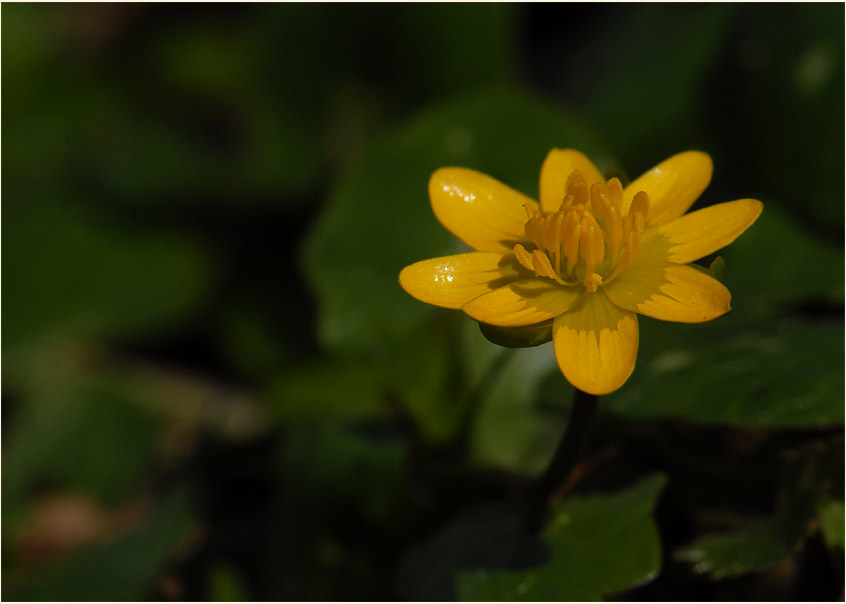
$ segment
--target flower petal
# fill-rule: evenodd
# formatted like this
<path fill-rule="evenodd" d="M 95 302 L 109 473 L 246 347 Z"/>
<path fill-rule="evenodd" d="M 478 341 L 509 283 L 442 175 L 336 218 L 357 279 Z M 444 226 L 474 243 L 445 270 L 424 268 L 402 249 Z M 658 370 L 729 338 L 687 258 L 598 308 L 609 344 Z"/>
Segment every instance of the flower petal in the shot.
<path fill-rule="evenodd" d="M 532 212 L 538 209 L 537 202 L 496 180 L 479 172 L 462 168 L 444 168 L 438 170 L 432 175 L 429 185 L 430 200 L 436 217 L 449 230 L 466 244 L 479 251 L 510 251 L 517 242 L 525 240 L 524 227 L 527 217 L 524 205 L 528 203 Z"/>
<path fill-rule="evenodd" d="M 729 311 L 731 295 L 728 289 L 714 278 L 690 266 L 659 260 L 645 260 L 636 262 L 626 269 L 611 282 L 603 286 L 604 291 L 613 303 L 623 309 L 636 312 L 661 320 L 688 323 L 699 323 L 719 317 Z"/>
<path fill-rule="evenodd" d="M 647 229 L 644 235 L 639 257 L 667 259 L 680 264 L 686 264 L 708 255 L 730 244 L 756 220 L 764 207 L 760 201 L 752 199 L 742 199 L 712 206 L 690 213 L 658 227 Z"/>
<path fill-rule="evenodd" d="M 548 279 L 542 278 L 531 278 L 516 281 L 481 296 L 469 302 L 462 307 L 463 311 L 475 320 L 497 326 L 520 326 L 536 324 L 553 318 L 566 311 L 576 303 L 581 287 L 564 287 Z"/>
<path fill-rule="evenodd" d="M 441 307 L 458 309 L 471 300 L 496 289 L 511 281 L 518 279 L 521 273 L 513 255 L 493 252 L 471 252 L 421 261 L 406 267 L 400 272 L 399 281 L 406 292 L 421 301 Z"/>
<path fill-rule="evenodd" d="M 553 149 L 547 156 L 541 168 L 540 183 L 540 203 L 544 212 L 553 212 L 558 210 L 564 198 L 567 179 L 573 171 L 578 169 L 585 180 L 588 190 L 593 183 L 605 183 L 603 176 L 588 157 L 580 152 L 572 149 Z"/>
<path fill-rule="evenodd" d="M 687 151 L 670 157 L 636 179 L 624 189 L 623 198 L 622 215 L 626 214 L 636 193 L 642 190 L 649 194 L 650 208 L 647 218 L 647 225 L 658 225 L 666 223 L 684 214 L 702 193 L 709 183 L 712 175 L 713 165 L 709 155 L 698 151 Z"/>
<path fill-rule="evenodd" d="M 572 309 L 556 318 L 553 325 L 553 339 L 556 358 L 563 374 L 572 385 L 585 392 L 598 395 L 607 394 L 616 390 L 624 384 L 634 369 L 638 346 L 638 325 L 636 313 L 617 308 L 600 289 L 594 294 L 584 295 Z"/>

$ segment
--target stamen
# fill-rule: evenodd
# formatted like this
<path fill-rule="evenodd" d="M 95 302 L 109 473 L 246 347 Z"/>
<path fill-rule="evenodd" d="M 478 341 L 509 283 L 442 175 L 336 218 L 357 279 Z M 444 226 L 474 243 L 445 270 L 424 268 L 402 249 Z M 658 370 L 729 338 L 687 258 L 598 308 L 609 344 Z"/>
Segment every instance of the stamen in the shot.
<path fill-rule="evenodd" d="M 590 189 L 591 206 L 593 213 L 608 239 L 610 244 L 610 252 L 612 261 L 616 260 L 622 238 L 622 220 L 620 214 L 619 206 L 612 201 L 605 186 L 599 183 L 595 183 Z"/>
<path fill-rule="evenodd" d="M 534 271 L 533 256 L 520 244 L 516 244 L 513 249 L 515 256 L 518 261 L 522 266 L 530 271 Z"/>
<path fill-rule="evenodd" d="M 552 267 L 548 256 L 539 250 L 534 250 L 533 255 L 534 265 L 535 271 L 538 275 L 551 278 L 560 284 L 564 284 L 563 280 L 559 277 Z"/>
<path fill-rule="evenodd" d="M 563 252 L 566 259 L 566 273 L 570 275 L 578 260 L 579 241 L 581 233 L 581 216 L 576 208 L 572 208 L 566 215 L 561 228 L 561 239 L 563 242 Z"/>
<path fill-rule="evenodd" d="M 572 195 L 574 199 L 574 204 L 587 205 L 589 196 L 589 192 L 587 186 L 581 174 L 578 170 L 574 170 L 569 176 L 566 185 L 565 189 L 568 195 Z"/>
<path fill-rule="evenodd" d="M 640 250 L 646 218 L 650 208 L 648 195 L 640 190 L 634 197 L 624 220 L 621 215 L 623 189 L 619 179 L 613 178 L 606 183 L 595 183 L 589 188 L 580 173 L 575 169 L 567 179 L 566 192 L 558 211 L 542 213 L 533 209 L 528 203 L 524 205 L 527 217 L 524 229 L 526 236 L 536 247 L 531 252 L 521 244 L 516 244 L 513 249 L 515 257 L 521 266 L 541 277 L 549 278 L 563 285 L 576 285 L 580 280 L 588 293 L 594 293 L 601 286 L 610 282 L 624 269 L 635 261 Z"/>
<path fill-rule="evenodd" d="M 580 251 L 582 256 L 585 260 L 587 274 L 592 273 L 599 264 L 603 261 L 605 252 L 603 231 L 591 214 L 585 214 L 582 219 L 581 224 Z"/>
<path fill-rule="evenodd" d="M 611 275 L 604 282 L 609 283 L 625 268 L 631 265 L 637 257 L 640 250 L 644 226 L 644 216 L 640 211 L 630 212 L 626 220 L 626 231 L 624 241 L 624 250 L 618 263 Z"/>
<path fill-rule="evenodd" d="M 524 230 L 527 238 L 538 247 L 542 247 L 542 232 L 544 220 L 540 214 L 541 213 L 535 212 L 533 216 L 525 223 Z"/>
<path fill-rule="evenodd" d="M 623 198 L 623 188 L 619 179 L 615 177 L 609 180 L 606 184 L 606 190 L 612 203 L 620 207 L 622 206 Z"/>
<path fill-rule="evenodd" d="M 648 195 L 645 191 L 640 191 L 634 195 L 629 211 L 629 214 L 636 213 L 641 213 L 644 219 L 647 217 L 650 206 Z"/>

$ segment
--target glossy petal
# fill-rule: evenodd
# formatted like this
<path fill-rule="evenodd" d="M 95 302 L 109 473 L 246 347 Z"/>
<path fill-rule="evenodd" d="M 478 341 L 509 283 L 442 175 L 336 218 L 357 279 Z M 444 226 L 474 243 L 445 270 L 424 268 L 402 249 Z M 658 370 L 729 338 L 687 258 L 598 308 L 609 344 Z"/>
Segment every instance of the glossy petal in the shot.
<path fill-rule="evenodd" d="M 661 320 L 688 323 L 705 322 L 729 312 L 731 295 L 728 289 L 715 279 L 693 267 L 660 260 L 637 261 L 608 284 L 603 286 L 604 291 L 613 303 L 623 309 L 636 312 Z"/>
<path fill-rule="evenodd" d="M 690 263 L 729 245 L 757 219 L 763 207 L 760 201 L 752 199 L 743 199 L 735 201 L 722 203 L 696 211 L 655 228 L 646 230 L 639 257 L 657 259 L 667 259 L 680 264 Z"/>
<path fill-rule="evenodd" d="M 580 286 L 564 287 L 548 279 L 536 277 L 516 281 L 477 298 L 464 305 L 461 309 L 475 320 L 497 326 L 520 326 L 536 324 L 553 318 L 566 311 L 575 304 L 581 290 Z"/>
<path fill-rule="evenodd" d="M 580 152 L 572 149 L 553 149 L 547 156 L 541 168 L 540 183 L 540 201 L 543 211 L 553 212 L 558 210 L 564 198 L 567 179 L 574 170 L 578 169 L 585 180 L 588 190 L 592 184 L 605 181 L 602 175 L 589 158 Z"/>
<path fill-rule="evenodd" d="M 471 300 L 496 289 L 511 281 L 518 279 L 521 274 L 513 255 L 491 252 L 470 252 L 461 254 L 431 259 L 415 263 L 403 269 L 399 276 L 400 284 L 410 295 L 424 302 L 446 308 L 458 309 Z"/>
<path fill-rule="evenodd" d="M 650 208 L 646 224 L 657 225 L 666 223 L 684 214 L 701 194 L 710 182 L 713 166 L 710 156 L 698 151 L 688 151 L 670 157 L 639 177 L 624 189 L 622 212 L 625 216 L 636 193 L 642 190 L 649 194 Z"/>
<path fill-rule="evenodd" d="M 600 289 L 596 293 L 582 296 L 572 309 L 556 318 L 553 325 L 553 341 L 557 362 L 563 374 L 572 385 L 585 392 L 598 395 L 607 394 L 616 390 L 624 384 L 634 369 L 638 346 L 638 325 L 636 313 L 617 308 Z"/>
<path fill-rule="evenodd" d="M 533 211 L 539 209 L 536 202 L 493 178 L 472 170 L 461 168 L 444 168 L 436 171 L 430 179 L 429 190 L 432 207 L 437 218 L 444 226 L 465 243 L 478 251 L 503 252 L 510 251 L 517 242 L 525 240 L 524 227 L 527 217 L 523 204 L 528 204 Z"/>

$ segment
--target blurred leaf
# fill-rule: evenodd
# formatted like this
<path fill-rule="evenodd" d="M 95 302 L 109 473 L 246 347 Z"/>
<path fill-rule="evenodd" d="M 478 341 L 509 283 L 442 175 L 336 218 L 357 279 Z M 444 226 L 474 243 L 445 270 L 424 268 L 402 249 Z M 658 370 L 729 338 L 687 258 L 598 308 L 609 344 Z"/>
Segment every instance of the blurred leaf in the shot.
<path fill-rule="evenodd" d="M 844 520 L 844 516 L 846 512 L 843 501 L 829 500 L 820 504 L 819 513 L 821 529 L 827 544 L 832 549 L 838 549 L 842 551 L 844 548 L 844 534 L 846 534 L 846 524 Z"/>
<path fill-rule="evenodd" d="M 841 248 L 827 243 L 814 233 L 803 228 L 797 220 L 773 204 L 765 203 L 764 210 L 753 226 L 728 247 L 720 252 L 726 263 L 724 282 L 732 293 L 732 312 L 729 319 L 750 321 L 773 315 L 783 315 L 789 311 L 795 313 L 797 306 L 810 303 L 843 304 L 844 288 L 844 266 Z"/>
<path fill-rule="evenodd" d="M 96 385 L 80 383 L 54 392 L 43 391 L 24 401 L 15 422 L 15 429 L 4 442 L 3 489 L 4 515 L 15 511 L 28 489 L 43 481 L 66 490 L 85 493 L 93 496 L 104 505 L 113 506 L 122 502 L 143 484 L 144 477 L 153 467 L 161 422 L 149 411 Z"/>
<path fill-rule="evenodd" d="M 574 497 L 557 504 L 552 510 L 551 519 L 542 536 L 550 551 L 549 560 L 539 567 L 524 571 L 478 570 L 463 570 L 457 574 L 458 596 L 462 601 L 595 601 L 653 579 L 660 570 L 661 555 L 659 538 L 651 514 L 664 481 L 663 476 L 655 475 L 618 494 Z"/>
<path fill-rule="evenodd" d="M 410 416 L 425 439 L 435 442 L 442 442 L 450 439 L 459 427 L 464 412 L 462 395 L 451 387 L 450 380 L 455 374 L 459 353 L 450 343 L 449 332 L 444 325 L 427 326 L 420 323 L 414 331 L 400 334 L 387 334 L 384 343 L 393 353 L 378 357 L 376 364 L 381 366 L 386 372 L 387 387 L 391 396 L 395 397 Z"/>
<path fill-rule="evenodd" d="M 380 370 L 372 365 L 360 362 L 348 362 L 337 360 L 324 360 L 297 367 L 292 367 L 271 383 L 267 397 L 273 407 L 275 419 L 284 422 L 306 422 L 319 425 L 328 425 L 345 421 L 377 416 L 385 412 L 381 391 Z"/>
<path fill-rule="evenodd" d="M 619 154 L 645 157 L 678 151 L 679 140 L 686 140 L 689 147 L 701 134 L 696 130 L 698 121 L 692 118 L 703 104 L 701 91 L 723 41 L 734 8 L 730 4 L 667 5 L 628 5 L 613 13 L 602 27 L 602 36 L 597 37 L 591 50 L 596 54 L 591 70 L 591 79 L 587 84 L 588 94 L 583 106 L 594 123 L 602 125 L 605 133 L 616 141 Z M 620 99 L 625 99 L 625 109 L 621 108 Z M 651 166 L 640 166 L 644 170 Z"/>
<path fill-rule="evenodd" d="M 696 572 L 701 574 L 708 573 L 716 580 L 764 570 L 780 562 L 789 556 L 791 552 L 782 539 L 776 526 L 772 522 L 760 521 L 745 529 L 729 534 L 705 537 L 695 544 L 677 552 L 676 556 L 679 560 L 693 564 Z"/>
<path fill-rule="evenodd" d="M 556 445 L 563 432 L 563 416 L 538 413 L 531 405 L 536 398 L 540 380 L 550 372 L 550 367 L 557 369 L 553 350 L 550 346 L 515 351 L 502 367 L 498 367 L 495 375 L 491 376 L 476 412 L 470 437 L 471 460 L 478 465 L 533 475 L 541 471 L 553 453 Z M 477 330 L 475 340 L 478 347 L 496 348 L 484 339 Z M 559 394 L 563 398 L 570 398 L 572 389 L 567 383 Z M 473 356 L 475 351 L 469 350 L 466 354 Z"/>
<path fill-rule="evenodd" d="M 225 355 L 228 362 L 244 375 L 258 382 L 266 381 L 268 376 L 273 375 L 290 360 L 301 356 L 300 344 L 293 342 L 294 338 L 283 338 L 274 325 L 272 313 L 278 313 L 278 308 L 272 305 L 263 306 L 260 301 L 260 293 L 253 296 L 245 296 L 229 303 L 224 311 L 218 337 L 220 352 Z M 282 312 L 284 317 L 291 314 Z"/>
<path fill-rule="evenodd" d="M 455 571 L 467 568 L 491 568 L 526 567 L 541 563 L 547 558 L 547 549 L 539 539 L 526 532 L 524 519 L 515 508 L 505 504 L 487 504 L 467 510 L 434 537 L 412 549 L 404 558 L 400 566 L 397 582 L 399 593 L 403 599 L 417 601 L 437 601 L 454 600 L 456 596 L 454 578 Z"/>
<path fill-rule="evenodd" d="M 449 89 L 450 94 L 467 93 L 496 84 L 507 84 L 513 79 L 515 48 L 515 6 L 507 4 L 485 4 L 459 3 L 443 5 L 422 3 L 405 5 L 399 13 L 397 36 L 397 55 L 390 59 L 406 67 L 399 70 L 403 79 L 402 86 L 412 94 L 434 97 Z"/>
<path fill-rule="evenodd" d="M 839 361 L 845 353 L 841 327 L 835 329 L 824 323 L 777 321 L 763 327 L 705 340 L 703 332 L 708 326 L 687 326 L 663 324 L 641 318 L 641 349 L 636 370 L 624 388 L 604 399 L 604 407 L 627 418 L 677 417 L 700 423 L 719 423 L 761 428 L 830 426 L 842 424 L 844 420 L 843 393 L 843 367 Z M 670 345 L 671 331 L 676 331 L 675 343 Z"/>
<path fill-rule="evenodd" d="M 748 5 L 738 5 L 734 34 L 725 51 L 725 64 L 714 75 L 706 95 L 712 100 L 709 128 L 714 132 L 726 171 L 754 185 L 762 196 L 776 196 L 842 247 L 844 212 L 843 152 L 844 148 L 844 9 L 842 5 L 817 3 L 774 4 L 771 11 Z"/>
<path fill-rule="evenodd" d="M 159 572 L 178 550 L 193 522 L 184 494 L 173 494 L 155 508 L 141 524 L 104 543 L 90 546 L 50 563 L 23 586 L 11 589 L 10 599 L 44 601 L 109 601 L 118 600 L 141 601 L 149 598 Z"/>
<path fill-rule="evenodd" d="M 247 600 L 243 585 L 243 581 L 235 569 L 228 565 L 222 564 L 212 568 L 210 572 L 210 600 L 218 602 L 238 602 Z"/>
<path fill-rule="evenodd" d="M 53 200 L 25 205 L 20 197 L 16 202 L 4 203 L 3 254 L 5 259 L 4 282 L 7 292 L 15 292 L 4 299 L 4 354 L 17 345 L 48 337 L 109 337 L 148 333 L 183 317 L 203 299 L 208 287 L 211 268 L 202 250 L 190 241 L 164 233 L 139 233 L 89 214 L 69 200 Z"/>
<path fill-rule="evenodd" d="M 310 496 L 319 499 L 321 508 L 341 502 L 367 516 L 374 518 L 383 518 L 394 509 L 398 498 L 402 496 L 405 478 L 406 446 L 401 440 L 390 435 L 370 435 L 362 430 L 316 429 L 299 428 L 288 435 L 282 451 L 281 465 L 286 481 L 294 481 L 302 491 L 299 495 L 308 501 Z"/>

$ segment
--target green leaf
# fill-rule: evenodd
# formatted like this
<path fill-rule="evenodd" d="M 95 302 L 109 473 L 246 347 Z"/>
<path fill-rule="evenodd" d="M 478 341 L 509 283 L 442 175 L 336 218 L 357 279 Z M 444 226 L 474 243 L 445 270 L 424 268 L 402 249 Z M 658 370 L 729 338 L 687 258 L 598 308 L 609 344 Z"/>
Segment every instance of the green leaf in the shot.
<path fill-rule="evenodd" d="M 604 399 L 603 404 L 607 409 L 626 417 L 639 420 L 658 417 L 677 417 L 700 423 L 723 423 L 761 428 L 830 426 L 843 424 L 843 366 L 838 360 L 845 354 L 842 333 L 823 323 L 776 321 L 756 329 L 704 340 L 708 325 L 687 326 L 663 324 L 641 319 L 641 340 L 643 344 L 635 372 L 625 387 Z"/>
<path fill-rule="evenodd" d="M 157 506 L 141 524 L 103 543 L 90 546 L 50 563 L 29 579 L 25 585 L 11 586 L 9 597 L 16 600 L 53 601 L 137 601 L 148 600 L 155 586 L 156 578 L 167 562 L 177 553 L 193 523 L 184 493 L 175 493 Z"/>
<path fill-rule="evenodd" d="M 803 228 L 794 217 L 765 200 L 763 212 L 755 223 L 732 244 L 720 252 L 726 261 L 725 284 L 732 293 L 732 308 L 731 319 L 748 321 L 796 311 L 797 306 L 807 303 L 843 304 L 844 290 L 844 267 L 841 248 L 827 243 L 814 233 Z"/>
<path fill-rule="evenodd" d="M 399 593 L 403 599 L 417 601 L 437 601 L 454 600 L 456 596 L 454 575 L 457 570 L 469 568 L 489 568 L 528 567 L 542 563 L 548 556 L 547 548 L 537 537 L 528 533 L 525 528 L 525 520 L 515 508 L 507 504 L 493 503 L 471 508 L 462 513 L 437 535 L 414 548 L 405 556 L 400 566 L 397 581 Z"/>
<path fill-rule="evenodd" d="M 828 540 L 825 514 L 831 514 L 832 529 L 840 534 L 834 536 L 835 542 L 843 540 L 843 506 L 839 503 L 839 521 L 836 515 L 839 502 L 830 500 L 831 492 L 842 492 L 843 470 L 843 438 L 836 438 L 825 441 L 816 440 L 797 448 L 783 452 L 775 514 L 767 518 L 730 518 L 737 530 L 703 537 L 693 544 L 677 551 L 675 557 L 679 560 L 692 563 L 696 572 L 709 574 L 714 580 L 766 570 L 792 555 L 816 526 L 818 519 Z M 834 502 L 833 509 L 827 507 Z"/>
<path fill-rule="evenodd" d="M 821 529 L 826 542 L 831 549 L 835 549 L 844 550 L 844 533 L 846 533 L 846 524 L 843 519 L 846 514 L 844 507 L 844 502 L 836 500 L 828 500 L 821 503 L 819 507 L 819 516 Z"/>
<path fill-rule="evenodd" d="M 693 545 L 677 551 L 676 559 L 693 564 L 695 572 L 702 574 L 708 573 L 715 579 L 733 577 L 752 572 L 764 570 L 780 562 L 789 556 L 791 552 L 779 535 L 778 527 L 770 521 L 751 522 L 749 527 L 733 533 L 706 537 Z"/>
<path fill-rule="evenodd" d="M 654 578 L 659 571 L 661 558 L 660 543 L 651 513 L 664 482 L 664 477 L 655 475 L 618 494 L 574 497 L 554 506 L 549 524 L 543 533 L 543 539 L 549 548 L 549 559 L 541 566 L 528 570 L 465 570 L 457 573 L 458 595 L 462 601 L 596 601 Z"/>

